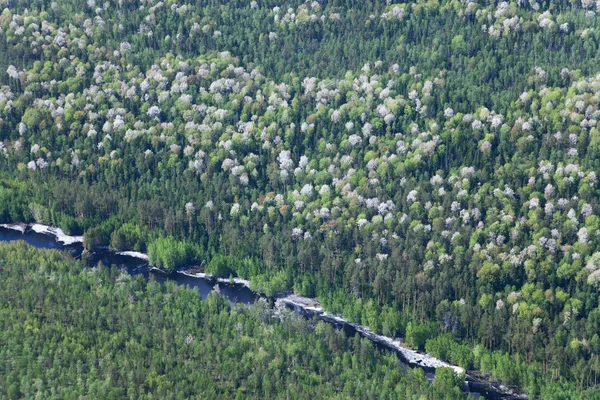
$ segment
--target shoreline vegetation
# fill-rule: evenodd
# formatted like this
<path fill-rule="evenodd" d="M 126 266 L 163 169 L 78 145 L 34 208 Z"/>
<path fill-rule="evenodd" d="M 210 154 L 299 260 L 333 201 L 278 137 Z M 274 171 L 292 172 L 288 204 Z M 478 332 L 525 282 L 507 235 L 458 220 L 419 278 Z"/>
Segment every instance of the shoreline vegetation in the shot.
<path fill-rule="evenodd" d="M 400 354 L 402 359 L 407 365 L 428 370 L 440 368 L 450 368 L 456 375 L 466 374 L 467 382 L 472 381 L 480 384 L 484 384 L 505 396 L 504 398 L 526 399 L 527 395 L 520 393 L 513 387 L 508 387 L 497 382 L 488 381 L 476 371 L 468 371 L 461 367 L 446 362 L 424 352 L 420 352 L 404 345 L 404 341 L 398 338 L 393 338 L 378 334 L 367 327 L 347 320 L 340 315 L 336 315 L 326 312 L 321 303 L 317 299 L 300 296 L 295 294 L 279 293 L 269 297 L 263 293 L 253 290 L 250 280 L 237 277 L 222 278 L 207 274 L 202 266 L 192 266 L 174 271 L 193 278 L 210 280 L 219 283 L 233 284 L 244 286 L 262 298 L 274 299 L 276 308 L 287 306 L 301 309 L 303 314 L 315 316 L 320 319 L 334 323 L 347 325 L 353 328 L 362 336 L 382 345 L 387 348 Z M 56 241 L 66 246 L 74 244 L 83 243 L 83 236 L 68 236 L 59 228 L 40 224 L 20 223 L 10 223 L 8 224 L 0 224 L 1 228 L 18 231 L 24 234 L 30 231 L 54 237 Z M 135 251 L 116 251 L 108 249 L 119 255 L 150 261 L 147 254 Z M 156 266 L 151 269 L 167 274 L 170 273 Z"/>
<path fill-rule="evenodd" d="M 0 243 L 0 270 L 5 284 L 0 286 L 0 357 L 0 397 L 10 399 L 33 398 L 172 399 L 202 399 L 289 398 L 300 399 L 323 398 L 399 398 L 414 395 L 433 400 L 464 400 L 461 379 L 449 370 L 440 369 L 432 383 L 421 369 L 399 369 L 397 357 L 382 350 L 365 338 L 346 335 L 323 321 L 314 326 L 311 321 L 292 312 L 281 312 L 266 306 L 265 302 L 257 302 L 247 306 L 233 305 L 223 297 L 211 292 L 205 300 L 193 289 L 170 282 L 163 284 L 111 268 L 82 269 L 81 264 L 63 252 L 52 249 L 37 249 L 22 242 Z"/>
<path fill-rule="evenodd" d="M 255 297 L 246 289 L 175 274 L 183 266 L 201 266 L 200 272 L 221 280 L 247 279 L 252 290 L 271 297 L 285 291 L 321 301 L 321 308 L 389 338 L 403 337 L 407 346 L 544 400 L 596 400 L 600 398 L 600 0 L 461 1 L 247 0 L 213 1 L 191 0 L 0 0 L 0 223 L 19 221 L 37 223 L 36 230 L 55 234 L 88 266 L 98 261 L 140 267 L 133 272 L 153 276 L 162 283 L 167 276 L 147 270 L 146 265 L 169 273 L 168 277 L 202 288 L 204 295 L 217 286 L 225 296 L 236 290 L 244 300 Z M 59 242 L 32 233 L 27 241 L 51 248 L 61 247 Z M 143 258 L 127 258 L 111 251 L 129 252 Z M 418 391 L 395 397 L 420 397 Z"/>

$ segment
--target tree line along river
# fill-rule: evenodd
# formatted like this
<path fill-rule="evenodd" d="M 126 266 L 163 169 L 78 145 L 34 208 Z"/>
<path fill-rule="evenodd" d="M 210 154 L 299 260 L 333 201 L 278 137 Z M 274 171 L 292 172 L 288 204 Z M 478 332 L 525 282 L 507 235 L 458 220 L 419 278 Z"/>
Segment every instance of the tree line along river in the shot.
<path fill-rule="evenodd" d="M 147 279 L 153 279 L 161 284 L 170 279 L 181 285 L 187 285 L 197 290 L 204 299 L 211 291 L 217 290 L 232 303 L 250 304 L 261 298 L 265 299 L 273 306 L 285 306 L 308 318 L 314 317 L 332 324 L 338 329 L 342 329 L 349 336 L 359 334 L 372 340 L 375 344 L 399 355 L 399 368 L 415 367 L 424 368 L 429 379 L 433 379 L 436 364 L 443 365 L 444 363 L 428 355 L 418 353 L 400 346 L 398 341 L 373 333 L 367 328 L 346 321 L 340 317 L 328 314 L 321 309 L 309 306 L 302 302 L 302 298 L 294 296 L 283 296 L 276 298 L 266 298 L 250 290 L 247 284 L 230 282 L 224 279 L 217 281 L 210 277 L 187 274 L 182 271 L 166 274 L 159 270 L 150 267 L 147 260 L 141 255 L 131 252 L 115 252 L 108 249 L 97 249 L 85 253 L 81 241 L 71 237 L 61 238 L 49 229 L 33 229 L 29 226 L 21 225 L 5 225 L 0 228 L 0 241 L 11 241 L 22 240 L 37 248 L 65 250 L 70 252 L 74 258 L 83 259 L 88 266 L 95 266 L 101 262 L 105 265 L 113 265 L 133 275 L 142 275 Z M 464 392 L 476 398 L 483 396 L 488 399 L 507 399 L 526 398 L 525 395 L 515 393 L 506 387 L 488 382 L 481 378 L 467 373 Z M 61 239 L 63 243 L 59 242 L 57 238 Z"/>

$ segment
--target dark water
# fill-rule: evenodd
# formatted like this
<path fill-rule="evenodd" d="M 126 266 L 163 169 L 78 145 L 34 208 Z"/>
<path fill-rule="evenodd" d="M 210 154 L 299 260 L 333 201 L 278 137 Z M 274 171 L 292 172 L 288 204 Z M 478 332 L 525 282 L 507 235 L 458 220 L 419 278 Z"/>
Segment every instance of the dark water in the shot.
<path fill-rule="evenodd" d="M 477 399 L 483 398 L 493 400 L 500 400 L 515 399 L 518 397 L 504 393 L 489 383 L 472 377 L 467 377 L 464 388 L 466 394 L 470 395 L 472 398 Z M 338 330 L 343 331 L 348 337 L 352 337 L 358 334 L 362 335 L 357 329 L 350 324 L 341 322 L 337 320 L 321 316 L 317 316 L 322 320 L 326 321 L 332 325 Z M 375 340 L 371 340 L 379 350 L 390 350 L 396 353 L 399 357 L 401 367 L 406 370 L 408 366 L 405 362 L 400 353 L 391 348 L 386 345 Z M 307 317 L 316 316 L 318 315 L 308 310 L 303 309 L 297 306 L 287 305 L 286 307 L 293 310 L 298 314 Z M 425 371 L 427 379 L 431 382 L 435 377 L 435 368 L 431 368 L 415 366 L 411 368 L 419 368 Z"/>
<path fill-rule="evenodd" d="M 168 280 L 172 280 L 181 285 L 187 285 L 197 290 L 205 299 L 217 283 L 211 280 L 195 278 L 178 273 L 167 274 L 151 269 L 145 260 L 128 256 L 120 255 L 107 250 L 99 250 L 83 255 L 83 246 L 79 243 L 65 246 L 57 242 L 54 237 L 47 235 L 30 231 L 25 234 L 12 230 L 0 227 L 0 241 L 9 241 L 23 240 L 36 248 L 67 250 L 76 258 L 80 259 L 90 266 L 97 265 L 100 261 L 106 266 L 113 265 L 128 272 L 133 275 L 141 274 L 148 279 L 152 276 L 156 281 L 162 284 Z M 232 285 L 224 283 L 218 283 L 219 290 L 230 302 L 248 304 L 252 303 L 259 297 L 243 285 Z"/>
<path fill-rule="evenodd" d="M 51 249 L 69 249 L 73 246 L 65 246 L 60 243 L 56 242 L 53 238 L 47 235 L 41 234 L 34 232 L 28 232 L 25 234 L 21 234 L 20 232 L 0 227 L 0 241 L 11 241 L 22 240 L 33 246 L 38 248 Z"/>
<path fill-rule="evenodd" d="M 147 279 L 152 278 L 161 284 L 169 280 L 194 288 L 205 298 L 214 289 L 216 282 L 209 279 L 196 278 L 177 273 L 167 274 L 151 269 L 145 260 L 129 256 L 119 255 L 108 250 L 97 250 L 83 255 L 83 246 L 79 243 L 65 246 L 58 242 L 51 236 L 30 231 L 24 234 L 16 231 L 0 227 L 0 241 L 11 241 L 22 240 L 37 248 L 52 249 L 58 249 L 68 251 L 76 258 L 80 259 L 90 266 L 96 265 L 100 262 L 107 266 L 113 265 L 124 270 L 133 275 L 141 274 Z M 218 283 L 219 291 L 232 303 L 252 304 L 259 296 L 243 285 Z M 465 387 L 465 392 L 475 398 L 498 399 L 509 399 L 514 397 L 503 393 L 485 382 L 474 381 L 468 378 Z M 337 329 L 342 330 L 349 336 L 360 334 L 354 327 L 349 324 L 317 316 L 321 319 L 333 325 Z M 309 311 L 296 307 L 291 307 L 297 313 L 306 317 L 316 316 Z M 435 369 L 423 368 L 430 382 L 435 376 Z M 375 345 L 381 349 L 390 350 L 386 345 L 374 341 Z M 402 368 L 407 368 L 406 364 L 400 360 Z"/>

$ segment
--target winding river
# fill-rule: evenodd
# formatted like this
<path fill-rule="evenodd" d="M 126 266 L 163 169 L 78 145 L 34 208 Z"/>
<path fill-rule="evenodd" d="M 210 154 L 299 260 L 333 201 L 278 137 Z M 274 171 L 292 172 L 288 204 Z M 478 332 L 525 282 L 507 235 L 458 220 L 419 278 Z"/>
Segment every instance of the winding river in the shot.
<path fill-rule="evenodd" d="M 161 284 L 168 280 L 195 288 L 204 299 L 216 288 L 232 303 L 250 304 L 262 297 L 250 290 L 246 281 L 240 279 L 231 284 L 225 279 L 215 280 L 202 274 L 196 275 L 181 272 L 167 274 L 149 267 L 147 260 L 142 254 L 131 252 L 116 253 L 103 248 L 84 254 L 81 237 L 73 237 L 65 235 L 59 230 L 41 225 L 14 224 L 0 226 L 0 241 L 11 241 L 22 240 L 37 248 L 67 250 L 76 258 L 85 258 L 86 265 L 96 265 L 101 262 L 105 265 L 115 265 L 133 275 L 141 274 L 147 279 L 152 278 Z M 326 313 L 315 300 L 290 295 L 268 300 L 276 306 L 285 306 L 306 317 L 314 317 L 332 324 L 338 329 L 344 330 L 348 336 L 359 334 L 370 339 L 378 346 L 394 352 L 399 356 L 401 367 L 418 367 L 424 369 L 429 380 L 433 379 L 435 368 L 441 366 L 448 366 L 462 373 L 461 368 L 447 364 L 426 354 L 416 352 L 401 345 L 400 341 L 373 333 L 366 327 L 348 322 L 340 317 Z M 466 373 L 465 392 L 476 398 L 483 396 L 488 399 L 518 399 L 527 397 L 501 385 L 493 384 L 477 376 Z"/>

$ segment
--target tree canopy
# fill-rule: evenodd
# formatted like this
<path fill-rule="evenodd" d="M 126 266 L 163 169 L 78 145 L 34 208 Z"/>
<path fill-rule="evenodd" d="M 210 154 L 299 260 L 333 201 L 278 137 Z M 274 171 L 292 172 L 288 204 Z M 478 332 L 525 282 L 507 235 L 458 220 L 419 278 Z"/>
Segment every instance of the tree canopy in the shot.
<path fill-rule="evenodd" d="M 69 1 L 0 1 L 0 222 L 37 222 L 59 226 L 67 233 L 84 234 L 86 248 L 102 246 L 148 252 L 151 264 L 170 271 L 194 263 L 220 274 L 249 278 L 256 289 L 270 295 L 286 289 L 319 299 L 327 309 L 390 336 L 405 336 L 413 344 L 522 388 L 533 396 L 549 397 L 551 392 L 594 393 L 600 370 L 599 304 L 600 270 L 600 195 L 598 191 L 600 94 L 599 4 L 591 1 L 513 1 L 491 2 L 441 0 L 408 2 L 335 0 L 317 1 L 77 0 Z"/>

